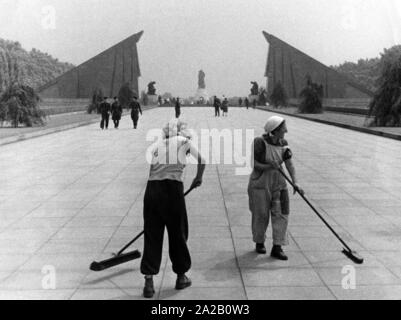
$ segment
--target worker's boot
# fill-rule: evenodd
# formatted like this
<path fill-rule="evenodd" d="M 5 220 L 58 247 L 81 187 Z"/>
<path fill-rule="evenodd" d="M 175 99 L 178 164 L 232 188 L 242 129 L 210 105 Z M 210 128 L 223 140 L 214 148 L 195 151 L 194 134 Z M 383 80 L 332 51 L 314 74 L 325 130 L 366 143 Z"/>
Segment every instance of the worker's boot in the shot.
<path fill-rule="evenodd" d="M 264 243 L 257 243 L 256 246 L 256 252 L 260 254 L 266 254 L 267 251 L 266 250 Z"/>
<path fill-rule="evenodd" d="M 271 257 L 281 260 L 285 261 L 289 259 L 288 258 L 284 253 L 280 245 L 274 245 L 271 252 Z"/>
<path fill-rule="evenodd" d="M 177 290 L 181 290 L 191 286 L 192 284 L 191 280 L 184 274 L 182 274 L 177 276 L 176 286 L 175 289 Z"/>
<path fill-rule="evenodd" d="M 154 288 L 153 277 L 151 276 L 145 276 L 145 285 L 143 291 L 143 296 L 146 298 L 151 298 L 154 296 L 155 292 Z"/>

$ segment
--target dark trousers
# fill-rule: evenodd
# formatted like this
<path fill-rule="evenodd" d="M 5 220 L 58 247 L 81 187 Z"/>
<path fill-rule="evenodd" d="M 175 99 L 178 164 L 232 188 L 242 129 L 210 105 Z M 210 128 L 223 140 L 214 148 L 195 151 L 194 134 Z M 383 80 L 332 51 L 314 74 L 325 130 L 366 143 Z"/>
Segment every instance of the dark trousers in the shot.
<path fill-rule="evenodd" d="M 179 118 L 181 114 L 181 110 L 178 108 L 175 109 L 176 118 L 178 119 Z"/>
<path fill-rule="evenodd" d="M 102 114 L 102 118 L 100 126 L 103 131 L 104 128 L 108 129 L 109 124 L 109 120 L 110 116 L 109 114 Z"/>
<path fill-rule="evenodd" d="M 187 246 L 188 234 L 188 222 L 184 194 L 183 183 L 171 180 L 163 180 L 161 181 L 149 181 L 146 190 L 144 200 L 144 244 L 143 257 L 141 263 L 141 273 L 145 275 L 155 275 L 159 274 L 162 257 L 163 240 L 165 228 L 167 228 L 169 243 L 169 254 L 173 270 L 177 274 L 184 274 L 191 268 L 191 257 Z"/>
<path fill-rule="evenodd" d="M 220 108 L 219 107 L 215 107 L 215 115 L 216 117 L 220 117 Z"/>
<path fill-rule="evenodd" d="M 135 130 L 136 129 L 138 124 L 139 118 L 139 113 L 135 112 L 132 112 L 131 114 L 131 118 L 133 122 L 134 126 Z"/>
<path fill-rule="evenodd" d="M 114 124 L 114 127 L 117 128 L 119 127 L 119 124 L 120 120 L 113 120 Z"/>

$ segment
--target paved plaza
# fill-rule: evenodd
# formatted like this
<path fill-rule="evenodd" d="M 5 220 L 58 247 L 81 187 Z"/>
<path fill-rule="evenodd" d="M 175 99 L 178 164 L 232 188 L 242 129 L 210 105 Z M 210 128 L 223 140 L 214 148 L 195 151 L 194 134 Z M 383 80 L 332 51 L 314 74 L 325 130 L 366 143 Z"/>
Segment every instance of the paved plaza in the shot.
<path fill-rule="evenodd" d="M 299 183 L 308 197 L 333 227 L 365 260 L 364 265 L 355 265 L 341 253 L 343 247 L 299 196 L 291 196 L 290 244 L 285 250 L 289 257 L 287 262 L 273 260 L 267 255 L 256 255 L 252 241 L 247 191 L 248 175 L 236 175 L 239 164 L 211 164 L 207 166 L 202 187 L 192 192 L 187 198 L 190 232 L 189 244 L 193 265 L 189 275 L 193 281 L 193 286 L 181 292 L 174 290 L 175 279 L 168 256 L 168 244 L 165 240 L 161 273 L 155 279 L 156 299 L 270 300 L 275 299 L 401 299 L 401 142 L 296 118 L 287 117 L 289 131 L 287 139 L 293 152 Z M 144 154 L 151 143 L 145 139 L 150 129 L 159 128 L 174 116 L 174 108 L 159 108 L 145 111 L 137 131 L 133 130 L 130 118 L 125 116 L 119 130 L 100 131 L 98 123 L 0 147 L 0 299 L 142 299 L 143 277 L 139 272 L 140 259 L 97 273 L 89 271 L 91 261 L 109 258 L 143 229 L 142 208 L 149 167 Z M 262 110 L 230 109 L 228 118 L 214 118 L 214 108 L 183 108 L 183 117 L 198 133 L 202 129 L 255 129 L 255 135 L 261 134 L 267 118 L 273 114 Z M 355 289 L 347 289 L 343 282 L 350 269 L 345 266 L 355 267 Z M 197 166 L 189 165 L 185 175 L 185 186 L 189 187 Z M 47 289 L 48 277 L 55 271 L 56 289 Z M 143 250 L 142 237 L 131 249 Z M 269 227 L 267 246 L 271 246 L 271 227 Z"/>

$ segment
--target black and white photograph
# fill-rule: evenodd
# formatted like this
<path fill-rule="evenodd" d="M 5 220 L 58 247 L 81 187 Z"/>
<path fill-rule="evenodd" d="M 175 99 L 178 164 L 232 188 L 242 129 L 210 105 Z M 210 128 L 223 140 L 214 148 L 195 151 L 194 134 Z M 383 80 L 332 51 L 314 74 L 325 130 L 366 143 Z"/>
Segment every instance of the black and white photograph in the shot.
<path fill-rule="evenodd" d="M 401 300 L 401 1 L 389 0 L 0 0 L 0 300 L 108 300 L 152 302 L 147 309 L 148 319 L 183 318 L 191 316 L 247 316 L 254 320 L 252 301 Z"/>

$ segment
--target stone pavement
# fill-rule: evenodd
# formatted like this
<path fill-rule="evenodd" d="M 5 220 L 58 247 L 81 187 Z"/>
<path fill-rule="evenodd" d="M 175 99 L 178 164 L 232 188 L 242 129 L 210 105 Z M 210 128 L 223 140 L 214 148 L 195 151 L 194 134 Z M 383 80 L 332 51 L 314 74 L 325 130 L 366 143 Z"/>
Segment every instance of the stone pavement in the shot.
<path fill-rule="evenodd" d="M 299 196 L 291 196 L 290 245 L 285 249 L 290 258 L 288 262 L 274 261 L 268 257 L 255 255 L 250 230 L 250 215 L 247 204 L 247 176 L 235 175 L 236 165 L 212 164 L 207 167 L 203 186 L 187 196 L 190 231 L 189 245 L 194 263 L 189 275 L 193 281 L 192 287 L 180 292 L 174 290 L 175 279 L 168 257 L 168 245 L 166 240 L 161 273 L 154 279 L 157 290 L 156 299 L 241 299 L 401 299 L 401 142 L 295 118 L 288 117 L 288 139 L 293 152 L 299 181 L 310 199 L 352 248 L 365 258 L 364 265 L 355 265 L 341 254 L 341 245 Z M 142 203 L 148 172 L 145 153 L 150 143 L 145 140 L 148 130 L 160 127 L 174 115 L 174 109 L 159 108 L 144 113 L 137 131 L 132 130 L 129 117 L 123 118 L 121 130 L 101 131 L 95 124 L 0 147 L 1 184 L 0 193 L 0 299 L 141 299 L 143 278 L 139 271 L 139 259 L 97 274 L 88 270 L 91 261 L 108 258 L 142 230 Z M 265 122 L 272 113 L 259 110 L 230 109 L 228 118 L 215 118 L 213 108 L 183 108 L 183 115 L 194 129 L 255 129 L 255 135 L 261 134 Z M 345 290 L 342 286 L 347 264 L 355 267 L 356 290 Z M 186 171 L 185 184 L 189 185 L 197 168 L 191 164 Z M 55 270 L 56 290 L 47 290 L 52 275 Z M 143 242 L 141 238 L 132 248 L 142 250 Z M 269 226 L 267 246 L 271 244 Z"/>

